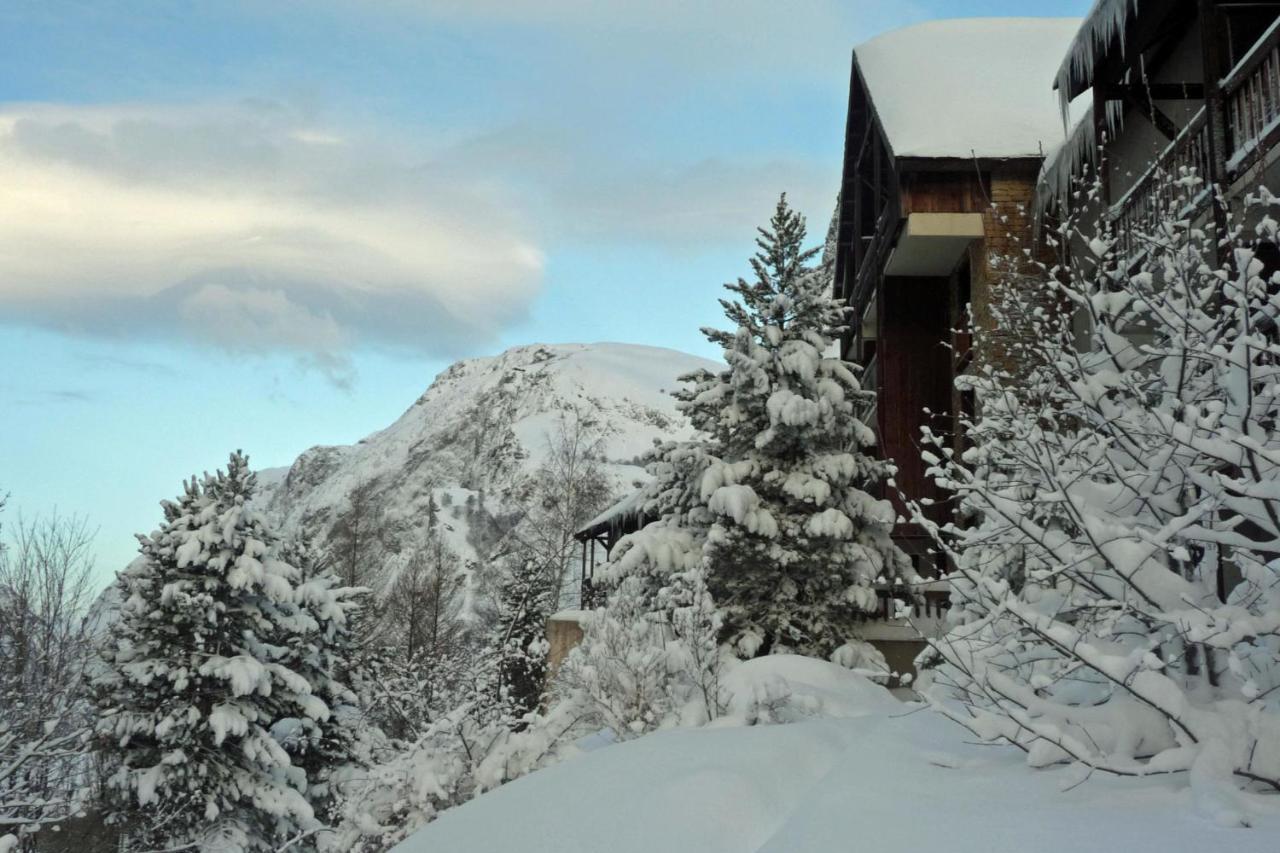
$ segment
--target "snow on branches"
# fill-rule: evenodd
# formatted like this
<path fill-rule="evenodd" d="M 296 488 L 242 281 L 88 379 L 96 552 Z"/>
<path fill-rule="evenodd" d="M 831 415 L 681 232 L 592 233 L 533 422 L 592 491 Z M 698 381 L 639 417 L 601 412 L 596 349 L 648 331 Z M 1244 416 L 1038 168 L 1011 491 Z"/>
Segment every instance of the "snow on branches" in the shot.
<path fill-rule="evenodd" d="M 707 567 L 707 584 L 724 615 L 726 639 L 745 657 L 790 650 L 825 657 L 854 638 L 858 613 L 876 607 L 875 581 L 911 572 L 907 559 L 889 539 L 896 515 L 888 502 L 875 499 L 864 490 L 889 477 L 892 466 L 867 454 L 875 435 L 857 417 L 854 406 L 867 398 L 850 366 L 829 352 L 845 327 L 846 306 L 831 296 L 831 260 L 814 265 L 818 249 L 803 249 L 806 232 L 803 216 L 789 208 L 783 196 L 767 229 L 761 229 L 751 264 L 755 277 L 725 286 L 736 298 L 721 300 L 733 330 L 703 329 L 708 339 L 723 348 L 727 369 L 716 373 L 704 371 L 686 378 L 690 385 L 678 393 L 682 409 L 705 436 L 694 495 L 706 524 L 703 554 Z"/>
<path fill-rule="evenodd" d="M 88 555 L 92 537 L 83 520 L 55 517 L 26 521 L 19 519 L 0 543 L 0 849 L 33 849 L 35 835 L 81 814 L 89 799 L 90 739 L 91 714 L 81 690 L 92 648 L 90 622 L 85 613 L 89 598 L 92 562 Z"/>
<path fill-rule="evenodd" d="M 1252 234 L 1236 223 L 1228 235 L 1193 226 L 1180 211 L 1204 189 L 1194 174 L 1168 178 L 1166 215 L 1141 232 L 1118 236 L 1107 219 L 1083 228 L 1083 213 L 1069 217 L 1050 239 L 1069 254 L 1034 281 L 1010 281 L 994 311 L 997 328 L 1025 330 L 1010 350 L 1017 368 L 986 367 L 963 379 L 977 394 L 979 414 L 964 426 L 972 447 L 958 454 L 944 437 L 933 437 L 932 475 L 958 498 L 966 523 L 932 527 L 954 561 L 952 630 L 928 651 L 934 705 L 984 738 L 1018 744 L 1036 766 L 1069 760 L 1088 770 L 1135 775 L 1185 773 L 1205 806 L 1224 823 L 1248 823 L 1238 786 L 1280 787 L 1280 328 L 1280 282 L 1273 261 L 1277 224 L 1264 209 L 1275 201 L 1264 189 L 1248 206 Z M 1120 245 L 1139 247 L 1139 253 L 1121 257 Z M 918 507 L 916 521 L 931 524 Z"/>
<path fill-rule="evenodd" d="M 263 517 L 249 506 L 255 483 L 246 456 L 234 453 L 225 471 L 189 481 L 177 501 L 163 503 L 165 521 L 152 535 L 139 537 L 142 557 L 119 576 L 120 618 L 101 648 L 105 669 L 95 684 L 99 737 L 106 760 L 114 767 L 109 784 L 133 842 L 162 847 L 180 845 L 266 851 L 318 825 L 310 796 L 327 805 L 333 794 L 324 786 L 328 769 L 347 760 L 351 738 L 337 729 L 356 722 L 339 713 L 353 698 L 336 673 L 350 596 L 334 588 L 335 577 L 307 568 L 308 576 L 278 557 L 276 538 Z"/>

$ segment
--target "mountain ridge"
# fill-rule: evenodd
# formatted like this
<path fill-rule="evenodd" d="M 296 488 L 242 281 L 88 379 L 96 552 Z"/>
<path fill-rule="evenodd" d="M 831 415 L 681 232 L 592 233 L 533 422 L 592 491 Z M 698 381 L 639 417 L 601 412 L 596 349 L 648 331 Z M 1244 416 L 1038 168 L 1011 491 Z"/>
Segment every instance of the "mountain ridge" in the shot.
<path fill-rule="evenodd" d="M 597 424 L 602 436 L 601 464 L 615 494 L 620 497 L 647 479 L 639 458 L 657 441 L 690 436 L 691 429 L 670 395 L 686 372 L 721 367 L 718 363 L 674 350 L 634 344 L 598 343 L 594 344 L 531 344 L 514 347 L 494 356 L 463 359 L 444 370 L 395 422 L 350 445 L 319 445 L 304 451 L 291 466 L 260 471 L 259 505 L 281 518 L 284 533 L 304 532 L 323 542 L 357 486 L 367 489 L 372 505 L 396 552 L 422 532 L 434 510 L 441 535 L 465 563 L 484 560 L 484 536 L 478 518 L 503 519 L 518 511 L 523 494 L 546 454 L 561 417 L 586 417 Z"/>

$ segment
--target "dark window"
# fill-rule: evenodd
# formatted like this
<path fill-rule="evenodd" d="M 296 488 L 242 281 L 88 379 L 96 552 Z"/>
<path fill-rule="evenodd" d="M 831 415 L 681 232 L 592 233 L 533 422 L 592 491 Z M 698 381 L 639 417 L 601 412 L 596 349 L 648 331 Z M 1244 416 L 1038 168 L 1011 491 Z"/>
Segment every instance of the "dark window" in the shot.
<path fill-rule="evenodd" d="M 1249 4 L 1223 10 L 1221 34 L 1224 42 L 1224 57 L 1227 69 L 1235 66 L 1275 21 L 1280 15 L 1280 3 L 1263 3 Z"/>

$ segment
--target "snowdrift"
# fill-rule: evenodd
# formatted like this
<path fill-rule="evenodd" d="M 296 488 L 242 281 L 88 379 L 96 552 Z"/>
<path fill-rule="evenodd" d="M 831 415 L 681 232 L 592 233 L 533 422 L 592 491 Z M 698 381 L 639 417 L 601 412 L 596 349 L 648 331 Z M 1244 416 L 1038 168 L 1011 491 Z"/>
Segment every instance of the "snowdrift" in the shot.
<path fill-rule="evenodd" d="M 784 725 L 666 731 L 621 744 L 597 748 L 512 783 L 447 813 L 396 848 L 399 853 L 486 853 L 518 847 L 524 853 L 835 853 L 945 850 L 951 853 L 1034 850 L 1038 853 L 1074 853 L 1091 848 L 1119 851 L 1276 851 L 1280 846 L 1280 797 L 1254 800 L 1253 829 L 1227 829 L 1198 815 L 1184 786 L 1172 780 L 1081 777 L 1071 770 L 1032 771 L 1014 748 L 970 745 L 965 732 L 918 705 L 904 704 L 867 679 L 821 661 L 781 656 L 749 662 L 730 672 L 727 682 L 738 706 L 756 691 L 786 687 L 798 705 L 817 715 Z"/>

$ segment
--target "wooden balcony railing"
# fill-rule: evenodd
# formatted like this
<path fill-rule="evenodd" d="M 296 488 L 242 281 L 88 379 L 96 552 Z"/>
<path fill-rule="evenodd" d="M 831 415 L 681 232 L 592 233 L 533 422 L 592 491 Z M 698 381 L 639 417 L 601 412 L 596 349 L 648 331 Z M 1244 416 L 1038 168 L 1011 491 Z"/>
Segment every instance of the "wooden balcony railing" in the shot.
<path fill-rule="evenodd" d="M 1226 163 L 1228 174 L 1237 174 L 1278 141 L 1276 132 L 1280 125 L 1280 19 L 1279 17 L 1220 83 L 1226 117 L 1227 156 Z"/>
<path fill-rule="evenodd" d="M 1120 244 L 1118 248 L 1121 258 L 1131 259 L 1139 252 L 1142 236 L 1152 234 L 1158 222 L 1173 214 L 1179 217 L 1187 216 L 1209 197 L 1207 182 L 1196 191 L 1176 182 L 1185 175 L 1195 174 L 1205 181 L 1210 174 L 1209 133 L 1205 110 L 1201 108 L 1128 191 L 1112 206 L 1110 218 Z"/>
<path fill-rule="evenodd" d="M 898 223 L 898 206 L 896 201 L 885 204 L 877 218 L 872 236 L 860 254 L 860 262 L 855 274 L 854 283 L 848 298 L 848 303 L 854 310 L 854 316 L 861 316 L 875 292 L 875 285 L 883 271 Z"/>
<path fill-rule="evenodd" d="M 1222 135 L 1225 140 L 1225 174 L 1215 175 L 1209 153 L 1209 129 L 1205 109 L 1201 109 L 1110 211 L 1122 258 L 1135 259 L 1143 236 L 1152 234 L 1157 222 L 1170 217 L 1188 218 L 1210 201 L 1209 184 L 1215 179 L 1225 184 L 1243 172 L 1280 141 L 1280 17 L 1219 83 L 1225 124 Z M 1192 172 L 1204 182 L 1197 191 L 1176 181 Z"/>
<path fill-rule="evenodd" d="M 855 410 L 859 419 L 868 426 L 875 430 L 875 415 L 878 403 L 878 387 L 879 383 L 878 370 L 878 360 L 874 353 L 864 367 L 859 379 L 860 384 L 863 391 L 870 392 L 874 395 L 865 404 L 857 406 Z"/>

